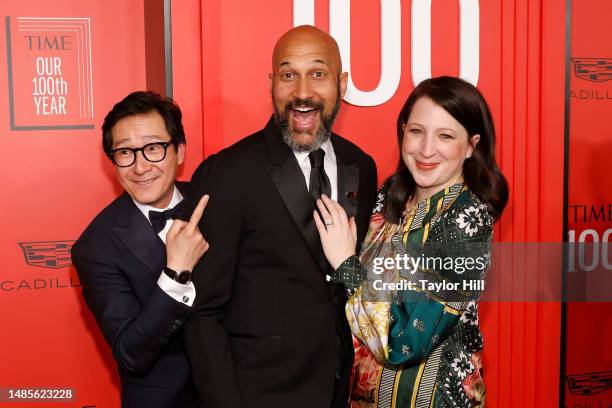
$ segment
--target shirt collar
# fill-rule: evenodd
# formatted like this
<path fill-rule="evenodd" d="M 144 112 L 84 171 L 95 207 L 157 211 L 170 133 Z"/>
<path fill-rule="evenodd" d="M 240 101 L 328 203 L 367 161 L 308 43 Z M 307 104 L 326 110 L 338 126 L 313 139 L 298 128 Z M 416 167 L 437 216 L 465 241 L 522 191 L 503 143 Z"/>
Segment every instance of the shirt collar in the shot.
<path fill-rule="evenodd" d="M 328 138 L 321 144 L 320 148 L 325 152 L 324 161 L 328 161 L 328 164 L 335 165 L 336 163 L 336 158 L 334 150 L 330 138 Z M 308 156 L 310 152 L 298 152 L 294 151 L 294 153 L 299 165 L 302 166 L 307 159 L 308 161 Z"/>
<path fill-rule="evenodd" d="M 183 200 L 183 197 L 178 189 L 175 184 L 173 194 L 170 204 L 164 208 L 156 208 L 150 205 L 142 204 L 138 202 L 132 198 L 132 200 L 138 209 L 142 212 L 145 217 L 149 220 L 149 216 L 148 215 L 150 210 L 157 211 L 161 212 L 174 207 Z"/>

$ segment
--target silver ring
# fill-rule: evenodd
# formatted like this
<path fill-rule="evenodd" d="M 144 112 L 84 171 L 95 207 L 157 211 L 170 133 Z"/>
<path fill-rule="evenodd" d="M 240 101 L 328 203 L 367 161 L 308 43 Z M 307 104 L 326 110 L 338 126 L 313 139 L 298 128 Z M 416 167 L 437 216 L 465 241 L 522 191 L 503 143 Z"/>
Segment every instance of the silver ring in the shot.
<path fill-rule="evenodd" d="M 325 223 L 325 227 L 326 226 L 334 225 L 334 223 L 332 222 L 328 223 Z"/>

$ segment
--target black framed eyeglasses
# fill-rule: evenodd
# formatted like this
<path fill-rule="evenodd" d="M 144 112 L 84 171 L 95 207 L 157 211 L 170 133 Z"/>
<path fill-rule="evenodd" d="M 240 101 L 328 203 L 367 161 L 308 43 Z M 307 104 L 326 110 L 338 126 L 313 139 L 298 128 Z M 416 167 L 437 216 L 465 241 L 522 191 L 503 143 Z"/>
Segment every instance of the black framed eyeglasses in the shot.
<path fill-rule="evenodd" d="M 128 167 L 134 164 L 136 160 L 136 155 L 138 151 L 141 151 L 144 158 L 150 162 L 161 162 L 166 156 L 168 146 L 173 144 L 170 142 L 153 142 L 145 145 L 139 148 L 131 148 L 125 147 L 109 150 L 108 155 L 115 165 L 119 167 Z"/>

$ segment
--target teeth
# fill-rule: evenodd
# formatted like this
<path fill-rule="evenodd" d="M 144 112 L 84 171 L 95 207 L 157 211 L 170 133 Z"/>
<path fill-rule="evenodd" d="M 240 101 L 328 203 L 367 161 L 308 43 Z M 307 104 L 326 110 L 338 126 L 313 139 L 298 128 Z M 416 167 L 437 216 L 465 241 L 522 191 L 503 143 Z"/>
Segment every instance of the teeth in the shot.
<path fill-rule="evenodd" d="M 301 112 L 308 112 L 314 110 L 314 108 L 306 107 L 297 107 L 295 108 L 294 109 Z"/>

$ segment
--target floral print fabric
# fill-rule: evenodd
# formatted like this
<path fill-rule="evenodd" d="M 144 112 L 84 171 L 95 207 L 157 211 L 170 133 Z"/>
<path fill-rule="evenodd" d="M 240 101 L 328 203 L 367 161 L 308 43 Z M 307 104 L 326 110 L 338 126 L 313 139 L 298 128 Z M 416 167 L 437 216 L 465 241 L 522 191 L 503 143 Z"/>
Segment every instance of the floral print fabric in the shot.
<path fill-rule="evenodd" d="M 351 392 L 351 407 L 393 407 L 397 406 L 436 407 L 475 407 L 484 405 L 485 389 L 481 374 L 480 353 L 483 343 L 479 327 L 477 299 L 481 293 L 477 290 L 460 294 L 448 292 L 441 295 L 425 290 L 418 291 L 405 300 L 383 301 L 370 285 L 364 284 L 355 291 L 349 299 L 346 309 L 348 320 L 354 335 L 355 360 Z M 454 185 L 418 204 L 416 212 L 408 213 L 400 225 L 391 224 L 383 218 L 385 187 L 381 188 L 368 233 L 359 259 L 365 270 L 375 257 L 419 252 L 456 258 L 467 253 L 480 255 L 488 261 L 492 232 L 492 222 L 485 205 L 462 185 Z M 438 268 L 438 270 L 420 269 L 417 277 L 441 281 L 465 274 Z M 390 280 L 401 278 L 418 279 L 402 270 L 384 271 Z M 481 268 L 476 268 L 473 278 L 483 278 L 488 267 L 487 263 Z"/>

